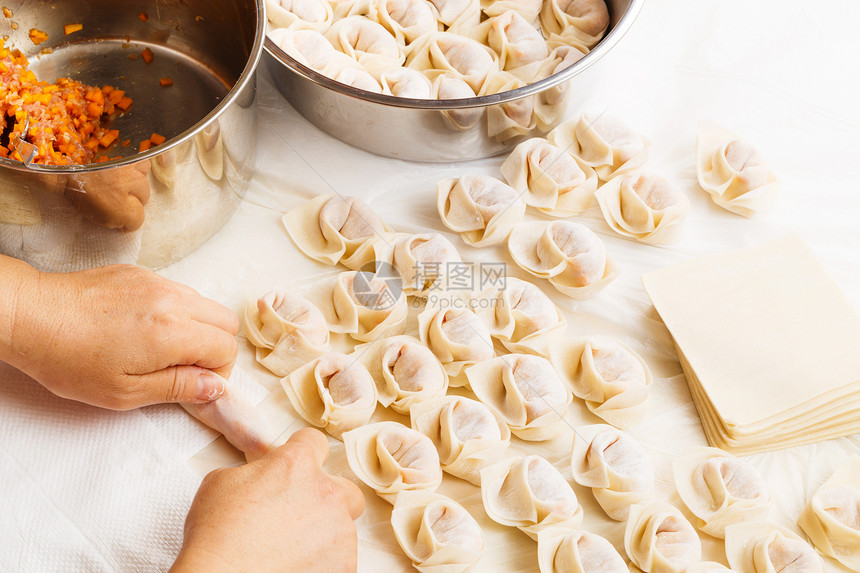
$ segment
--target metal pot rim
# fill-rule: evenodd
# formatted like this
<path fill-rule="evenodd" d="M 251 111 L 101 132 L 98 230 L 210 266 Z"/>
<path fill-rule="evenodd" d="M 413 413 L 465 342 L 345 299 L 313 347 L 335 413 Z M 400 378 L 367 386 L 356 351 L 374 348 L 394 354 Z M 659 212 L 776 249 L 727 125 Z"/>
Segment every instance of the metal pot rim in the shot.
<path fill-rule="evenodd" d="M 300 63 L 278 47 L 266 36 L 265 51 L 291 71 L 298 74 L 306 79 L 345 96 L 393 107 L 432 110 L 445 110 L 484 107 L 514 101 L 546 90 L 569 80 L 589 68 L 607 53 L 627 32 L 638 15 L 645 0 L 631 0 L 630 5 L 618 22 L 600 42 L 588 54 L 571 66 L 542 80 L 516 89 L 489 95 L 458 99 L 417 99 L 405 98 L 371 92 L 359 89 L 343 84 L 323 75 Z"/>
<path fill-rule="evenodd" d="M 238 98 L 252 79 L 261 59 L 266 38 L 266 23 L 265 0 L 255 0 L 257 15 L 255 39 L 245 68 L 224 99 L 206 116 L 184 132 L 164 144 L 151 148 L 147 151 L 123 158 L 99 163 L 65 166 L 34 164 L 26 166 L 21 162 L 0 157 L 0 168 L 24 171 L 60 174 L 92 172 L 133 164 L 146 159 L 151 159 L 189 140 L 215 120 L 229 106 Z"/>

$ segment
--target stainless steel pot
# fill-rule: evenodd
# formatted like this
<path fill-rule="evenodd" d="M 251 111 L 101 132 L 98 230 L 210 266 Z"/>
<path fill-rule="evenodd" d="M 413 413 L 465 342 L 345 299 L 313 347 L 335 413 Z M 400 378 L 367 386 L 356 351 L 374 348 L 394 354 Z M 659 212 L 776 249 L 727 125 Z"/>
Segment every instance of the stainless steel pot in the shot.
<path fill-rule="evenodd" d="M 115 0 L 57 1 L 9 0 L 3 3 L 13 13 L 0 26 L 15 27 L 5 44 L 24 52 L 38 78 L 49 81 L 66 76 L 90 85 L 110 85 L 126 91 L 135 101 L 131 109 L 112 124 L 130 145 L 109 150 L 111 156 L 121 156 L 107 163 L 68 167 L 33 165 L 0 158 L 0 253 L 18 257 L 43 270 L 66 271 L 118 262 L 137 263 L 157 269 L 192 252 L 218 231 L 236 209 L 254 172 L 256 152 L 255 112 L 256 68 L 262 53 L 265 27 L 264 0 Z M 155 133 L 167 137 L 166 143 L 139 154 L 138 145 Z M 37 46 L 27 37 L 33 28 L 46 32 L 50 39 Z M 83 24 L 82 30 L 65 36 L 65 24 Z M 146 47 L 154 54 L 151 64 L 139 56 Z M 158 80 L 170 77 L 174 84 L 165 88 Z"/>
<path fill-rule="evenodd" d="M 372 93 L 336 82 L 299 63 L 267 38 L 264 61 L 275 85 L 295 109 L 315 125 L 331 135 L 356 147 L 384 156 L 417 161 L 438 162 L 483 158 L 503 153 L 525 139 L 545 134 L 560 121 L 568 107 L 577 108 L 588 95 L 600 67 L 598 63 L 616 44 L 631 26 L 645 0 L 607 0 L 611 21 L 607 34 L 591 52 L 572 66 L 545 79 L 518 89 L 497 94 L 458 100 L 416 100 Z M 535 98 L 557 98 L 560 103 L 554 110 L 553 121 L 520 128 L 507 120 L 532 104 Z"/>

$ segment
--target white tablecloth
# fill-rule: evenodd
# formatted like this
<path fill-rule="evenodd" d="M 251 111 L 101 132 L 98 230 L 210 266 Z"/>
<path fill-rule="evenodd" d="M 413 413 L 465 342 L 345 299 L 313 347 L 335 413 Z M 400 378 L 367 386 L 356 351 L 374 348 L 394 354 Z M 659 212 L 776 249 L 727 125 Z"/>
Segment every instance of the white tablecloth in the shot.
<path fill-rule="evenodd" d="M 568 314 L 570 334 L 605 334 L 619 338 L 641 353 L 655 374 L 650 411 L 645 422 L 633 432 L 652 456 L 660 496 L 677 503 L 670 475 L 670 460 L 705 440 L 668 335 L 641 287 L 641 273 L 671 264 L 797 232 L 812 246 L 856 307 L 860 308 L 860 36 L 854 30 L 860 18 L 860 4 L 853 1 L 750 0 L 648 0 L 632 31 L 601 64 L 603 76 L 583 110 L 617 116 L 653 140 L 653 153 L 648 168 L 673 180 L 690 198 L 692 205 L 681 240 L 668 247 L 645 246 L 613 235 L 595 208 L 581 219 L 602 237 L 624 274 L 597 297 L 577 304 L 544 289 Z M 508 262 L 511 273 L 520 276 L 503 247 L 475 250 L 444 229 L 435 210 L 435 184 L 438 179 L 474 172 L 498 175 L 501 158 L 455 164 L 417 164 L 378 157 L 352 148 L 318 131 L 287 105 L 263 76 L 259 93 L 261 167 L 242 205 L 222 231 L 195 253 L 162 271 L 165 276 L 185 283 L 241 312 L 247 301 L 276 286 L 304 287 L 335 271 L 302 256 L 286 236 L 280 221 L 282 212 L 314 194 L 331 192 L 362 197 L 399 231 L 443 231 L 460 249 L 464 260 Z M 694 157 L 696 124 L 700 118 L 711 118 L 744 135 L 762 151 L 784 182 L 777 208 L 753 219 L 745 219 L 715 207 L 696 183 Z M 773 521 L 796 530 L 795 520 L 809 495 L 838 464 L 860 449 L 856 436 L 749 458 L 775 490 Z M 488 549 L 477 571 L 536 571 L 536 544 L 520 532 L 495 525 L 484 515 L 478 488 L 448 477 L 439 491 L 459 499 L 484 526 Z M 412 568 L 396 544 L 389 525 L 390 506 L 364 487 L 368 503 L 359 525 L 361 571 L 408 571 Z M 254 363 L 251 344 L 242 343 L 239 362 L 273 392 L 262 406 L 273 425 L 285 436 L 301 426 L 274 376 Z M 620 550 L 624 526 L 605 517 L 588 490 L 573 485 L 586 513 L 585 528 L 607 536 Z M 570 433 L 547 445 L 516 443 L 516 449 L 544 454 L 569 477 Z M 191 460 L 199 472 L 240 458 L 220 441 Z M 351 477 L 340 443 L 332 439 L 331 471 Z M 579 403 L 567 415 L 571 426 L 600 422 Z M 721 542 L 703 535 L 706 558 L 725 562 Z M 827 571 L 841 570 L 833 561 L 827 561 Z"/>

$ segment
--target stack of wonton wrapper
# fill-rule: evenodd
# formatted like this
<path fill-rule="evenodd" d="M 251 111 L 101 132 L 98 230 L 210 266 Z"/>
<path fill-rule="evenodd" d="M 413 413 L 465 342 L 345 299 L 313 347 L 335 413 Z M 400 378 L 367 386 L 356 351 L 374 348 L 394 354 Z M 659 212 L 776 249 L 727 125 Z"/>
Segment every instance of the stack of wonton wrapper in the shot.
<path fill-rule="evenodd" d="M 805 243 L 794 235 L 763 245 L 693 261 L 643 275 L 645 289 L 671 333 L 707 438 L 712 445 L 741 455 L 801 445 L 860 432 L 860 320 L 852 306 Z"/>

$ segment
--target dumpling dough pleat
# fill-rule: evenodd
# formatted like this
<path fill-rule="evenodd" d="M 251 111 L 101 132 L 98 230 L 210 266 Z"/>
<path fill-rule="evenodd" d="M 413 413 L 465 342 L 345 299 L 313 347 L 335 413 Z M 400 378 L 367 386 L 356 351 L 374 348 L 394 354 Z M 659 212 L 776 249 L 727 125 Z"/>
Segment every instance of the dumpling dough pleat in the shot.
<path fill-rule="evenodd" d="M 383 337 L 399 335 L 405 331 L 408 312 L 408 305 L 405 294 L 400 290 L 399 280 L 395 277 L 387 277 L 364 271 L 348 271 L 339 274 L 334 282 L 328 305 L 322 305 L 322 309 L 332 332 L 349 334 L 353 338 L 365 343 Z"/>
<path fill-rule="evenodd" d="M 698 180 L 700 185 L 717 205 L 732 212 L 749 217 L 757 211 L 770 207 L 775 200 L 780 187 L 780 182 L 757 150 L 747 142 L 738 138 L 735 134 L 712 122 L 704 121 L 700 123 L 697 139 L 696 162 Z"/>
<path fill-rule="evenodd" d="M 435 98 L 440 100 L 457 99 L 467 99 L 476 97 L 477 93 L 459 74 L 450 72 L 437 75 L 433 81 L 433 94 Z M 461 131 L 473 128 L 480 120 L 484 113 L 484 107 L 444 110 L 440 112 L 447 126 L 456 131 Z"/>
<path fill-rule="evenodd" d="M 382 236 L 390 231 L 378 216 L 360 199 L 327 194 L 318 196 L 288 211 L 283 218 L 283 223 L 288 233 L 298 248 L 306 255 L 315 260 L 332 265 L 342 262 L 346 263 L 368 240 Z"/>
<path fill-rule="evenodd" d="M 416 491 L 404 491 L 397 497 L 391 517 L 391 522 L 398 544 L 412 561 L 415 568 L 423 573 L 460 573 L 470 570 L 482 557 L 484 549 L 483 533 L 478 523 L 458 502 L 439 494 Z"/>
<path fill-rule="evenodd" d="M 570 82 L 563 82 L 558 85 L 544 90 L 535 95 L 534 112 L 540 131 L 545 133 L 559 122 L 567 109 L 570 93 Z M 585 56 L 586 52 L 572 46 L 562 45 L 554 48 L 550 53 L 548 57 L 541 65 L 532 81 L 536 82 L 549 77 L 573 65 Z"/>
<path fill-rule="evenodd" d="M 531 283 L 512 277 L 506 277 L 502 286 L 490 289 L 478 295 L 475 305 L 477 314 L 488 328 L 491 335 L 502 343 L 512 353 L 535 353 L 545 357 L 549 355 L 549 347 L 558 337 L 562 336 L 566 326 L 566 320 L 563 314 L 547 295 Z"/>
<path fill-rule="evenodd" d="M 569 221 L 544 222 L 538 221 L 517 224 L 508 239 L 509 252 L 517 265 L 534 276 L 547 279 L 558 290 L 567 296 L 579 300 L 590 298 L 615 279 L 619 272 L 613 261 L 607 255 L 605 246 L 595 233 L 580 223 Z"/>
<path fill-rule="evenodd" d="M 749 463 L 716 448 L 699 448 L 673 462 L 674 479 L 679 494 L 684 504 L 697 519 L 696 524 L 700 530 L 714 537 L 724 538 L 726 527 L 734 523 L 765 520 L 769 511 L 770 493 L 769 488 L 756 469 Z"/>
<path fill-rule="evenodd" d="M 314 426 L 323 428 L 331 435 L 340 439 L 343 433 L 366 424 L 370 419 L 375 409 L 377 400 L 376 387 L 372 378 L 365 367 L 360 362 L 342 354 L 330 353 L 311 362 L 295 370 L 288 376 L 282 379 L 281 383 L 292 405 L 301 417 Z"/>
<path fill-rule="evenodd" d="M 824 563 L 812 547 L 791 531 L 782 527 L 764 522 L 745 522 L 726 526 L 726 553 L 731 569 L 746 573 L 824 573 Z"/>
<path fill-rule="evenodd" d="M 418 315 L 420 340 L 437 356 L 451 376 L 458 376 L 464 367 L 492 358 L 495 354 L 491 337 L 488 330 L 475 313 L 465 309 L 455 308 L 436 308 L 429 306 Z M 454 385 L 455 381 L 451 379 L 450 384 Z"/>
<path fill-rule="evenodd" d="M 701 560 L 701 542 L 694 528 L 677 508 L 665 503 L 654 503 L 649 505 L 636 505 L 631 507 L 625 530 L 624 546 L 628 556 L 634 564 L 646 573 L 685 573 L 688 567 Z"/>
<path fill-rule="evenodd" d="M 437 452 L 430 439 L 418 432 L 396 422 L 379 422 L 355 429 L 343 435 L 347 460 L 354 474 L 364 483 L 373 489 L 383 499 L 393 504 L 400 492 L 407 491 L 433 492 L 442 482 L 442 473 Z"/>
<path fill-rule="evenodd" d="M 597 535 L 583 531 L 572 531 L 562 528 L 546 528 L 537 535 L 538 547 L 538 564 L 540 573 L 628 573 L 628 568 L 624 560 L 609 541 Z"/>
<path fill-rule="evenodd" d="M 376 240 L 373 245 L 377 265 L 381 267 L 380 262 L 388 264 L 390 268 L 378 268 L 377 272 L 397 275 L 401 281 L 401 287 L 406 294 L 425 298 L 430 291 L 440 292 L 445 290 L 446 278 L 449 274 L 452 265 L 456 266 L 462 263 L 459 253 L 454 245 L 446 238 L 438 233 L 414 234 L 403 234 L 389 235 Z"/>
<path fill-rule="evenodd" d="M 689 200 L 663 177 L 646 174 L 630 174 L 614 178 L 598 189 L 595 195 L 605 220 L 616 233 L 648 244 L 662 244 L 670 241 L 689 209 Z"/>
<path fill-rule="evenodd" d="M 488 76 L 499 69 L 497 54 L 488 47 L 475 40 L 449 32 L 432 32 L 411 44 L 406 66 L 424 72 L 431 80 L 441 73 L 454 73 L 469 85 L 475 93 L 479 93 Z"/>
<path fill-rule="evenodd" d="M 328 326 L 321 311 L 310 302 L 299 296 L 279 289 L 267 293 L 247 306 L 244 318 L 244 332 L 249 341 L 257 347 L 256 354 L 257 361 L 275 374 L 284 377 L 300 366 L 331 351 Z"/>
<path fill-rule="evenodd" d="M 571 389 L 574 396 L 583 400 L 590 411 L 614 426 L 624 429 L 633 427 L 639 423 L 646 412 L 652 375 L 646 363 L 637 353 L 611 338 L 593 336 L 561 341 L 550 349 L 550 359 L 562 378 Z"/>
<path fill-rule="evenodd" d="M 501 69 L 512 72 L 520 79 L 529 83 L 534 77 L 541 64 L 548 57 L 548 50 L 546 42 L 540 32 L 517 12 L 513 10 L 509 10 L 487 20 L 466 34 L 491 47 L 499 56 L 499 65 Z"/>
<path fill-rule="evenodd" d="M 381 84 L 370 73 L 365 70 L 354 67 L 346 67 L 339 72 L 331 76 L 333 80 L 358 89 L 373 93 L 381 94 L 383 91 Z"/>
<path fill-rule="evenodd" d="M 437 449 L 443 471 L 468 481 L 476 485 L 480 485 L 480 470 L 499 461 L 510 444 L 510 431 L 507 425 L 498 418 L 482 403 L 459 396 L 444 396 L 415 404 L 410 412 L 412 428 L 429 437 Z"/>
<path fill-rule="evenodd" d="M 480 0 L 481 8 L 485 15 L 491 18 L 502 14 L 509 11 L 515 11 L 524 19 L 530 23 L 536 23 L 543 4 L 542 0 Z"/>
<path fill-rule="evenodd" d="M 543 139 L 533 138 L 518 145 L 503 163 L 501 167 L 502 174 L 512 187 L 522 193 L 526 204 L 536 208 L 548 215 L 558 217 L 568 217 L 579 215 L 593 205 L 598 183 L 597 175 L 591 167 L 568 153 Z"/>
<path fill-rule="evenodd" d="M 604 35 L 610 22 L 608 9 L 605 0 L 545 0 L 540 15 L 540 20 L 545 34 L 551 41 L 575 46 L 586 51 L 594 47 Z"/>
<path fill-rule="evenodd" d="M 453 231 L 460 233 L 461 237 L 467 244 L 477 247 L 491 246 L 505 241 L 513 228 L 524 217 L 526 206 L 514 189 L 495 178 L 483 175 L 465 175 L 460 177 L 442 180 L 437 185 L 437 209 L 444 225 Z"/>
<path fill-rule="evenodd" d="M 407 45 L 424 35 L 431 32 L 438 31 L 439 27 L 432 5 L 425 0 L 373 0 L 367 16 L 387 29 L 401 45 Z"/>
<path fill-rule="evenodd" d="M 332 22 L 333 16 L 331 5 L 325 0 L 266 0 L 266 12 L 268 20 L 273 27 L 296 30 L 309 29 L 324 32 Z"/>
<path fill-rule="evenodd" d="M 541 441 L 556 438 L 564 431 L 566 411 L 572 400 L 571 393 L 567 390 L 550 363 L 545 359 L 538 356 L 522 354 L 512 354 L 484 361 L 465 370 L 470 387 L 480 401 L 507 423 L 513 433 L 525 441 Z"/>
<path fill-rule="evenodd" d="M 535 96 L 531 95 L 507 102 L 487 107 L 487 135 L 500 142 L 505 142 L 530 133 L 537 125 L 534 113 L 534 106 Z M 526 86 L 525 82 L 509 72 L 502 71 L 492 73 L 488 76 L 478 95 L 489 95 L 517 89 Z"/>
<path fill-rule="evenodd" d="M 512 462 L 504 461 L 481 470 L 481 490 L 484 507 L 489 517 L 500 524 L 518 528 L 535 540 L 541 530 L 551 527 L 578 529 L 582 522 L 583 511 L 572 488 L 557 469 L 545 459 L 536 455 L 531 455 Z"/>
<path fill-rule="evenodd" d="M 578 119 L 568 120 L 555 128 L 547 135 L 547 139 L 555 145 L 580 158 L 587 164 L 593 167 L 601 181 L 607 181 L 613 177 L 636 170 L 644 164 L 650 154 L 650 142 L 643 136 L 633 131 L 621 121 L 610 116 L 602 115 L 596 117 L 588 114 L 584 114 Z"/>
<path fill-rule="evenodd" d="M 480 20 L 480 5 L 479 0 L 429 0 L 435 9 L 437 18 L 440 23 L 450 28 L 458 28 L 465 31 L 472 28 L 478 24 Z"/>
<path fill-rule="evenodd" d="M 812 496 L 797 523 L 818 549 L 823 553 L 837 560 L 850 569 L 860 572 L 860 457 L 854 456 L 844 465 L 838 468 L 833 474 Z"/>
<path fill-rule="evenodd" d="M 631 506 L 648 502 L 653 495 L 655 484 L 653 470 L 648 456 L 636 440 L 632 436 L 607 425 L 594 425 L 578 428 L 574 436 L 571 464 L 574 481 L 581 485 L 591 488 L 597 502 L 609 517 L 617 521 L 626 521 Z"/>
<path fill-rule="evenodd" d="M 433 94 L 433 88 L 431 83 L 426 76 L 419 72 L 410 68 L 399 67 L 386 70 L 380 74 L 380 82 L 382 85 L 383 93 L 397 97 L 413 99 L 434 99 Z"/>
<path fill-rule="evenodd" d="M 377 385 L 378 401 L 385 407 L 391 407 L 395 412 L 408 415 L 411 408 L 421 402 L 445 395 L 448 387 L 448 376 L 443 366 L 432 352 L 418 340 L 409 336 L 395 336 L 363 345 L 356 346 L 352 355 L 356 360 L 360 360 L 367 368 Z"/>
<path fill-rule="evenodd" d="M 364 16 L 350 16 L 332 24 L 326 33 L 326 37 L 332 44 L 334 48 L 353 58 L 372 75 L 376 78 L 384 70 L 399 66 L 405 61 L 405 55 L 401 46 L 386 28 Z"/>

